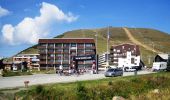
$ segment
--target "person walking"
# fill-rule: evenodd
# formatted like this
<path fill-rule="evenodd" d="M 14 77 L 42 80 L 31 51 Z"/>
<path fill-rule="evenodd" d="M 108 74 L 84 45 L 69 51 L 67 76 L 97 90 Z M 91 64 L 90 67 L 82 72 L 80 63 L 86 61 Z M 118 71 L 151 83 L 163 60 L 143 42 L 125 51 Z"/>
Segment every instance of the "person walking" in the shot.
<path fill-rule="evenodd" d="M 59 71 L 60 77 L 62 75 L 63 71 L 63 66 L 61 64 L 59 67 Z"/>
<path fill-rule="evenodd" d="M 93 62 L 92 67 L 92 73 L 95 74 L 96 72 L 96 67 L 95 62 Z"/>

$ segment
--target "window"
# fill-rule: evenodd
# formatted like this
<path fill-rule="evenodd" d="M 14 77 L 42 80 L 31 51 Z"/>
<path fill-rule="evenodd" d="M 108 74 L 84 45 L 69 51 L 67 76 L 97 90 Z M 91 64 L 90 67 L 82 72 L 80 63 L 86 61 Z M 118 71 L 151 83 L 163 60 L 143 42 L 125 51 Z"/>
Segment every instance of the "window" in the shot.
<path fill-rule="evenodd" d="M 48 46 L 53 47 L 54 47 L 54 44 L 53 43 L 49 43 Z"/>
<path fill-rule="evenodd" d="M 117 50 L 117 52 L 120 52 L 120 50 Z"/>
<path fill-rule="evenodd" d="M 62 47 L 62 44 L 60 43 L 55 44 L 56 47 Z"/>
<path fill-rule="evenodd" d="M 56 57 L 61 57 L 63 55 L 61 54 L 57 54 Z"/>
<path fill-rule="evenodd" d="M 84 47 L 92 47 L 93 45 L 94 44 L 88 43 L 84 45 L 86 46 Z"/>
<path fill-rule="evenodd" d="M 68 52 L 69 54 L 69 50 L 68 49 L 64 49 L 63 52 Z"/>
<path fill-rule="evenodd" d="M 58 49 L 55 51 L 59 52 L 62 52 L 62 49 Z"/>
<path fill-rule="evenodd" d="M 41 43 L 40 46 L 46 46 L 46 44 L 45 43 Z"/>
<path fill-rule="evenodd" d="M 71 43 L 71 47 L 76 47 L 76 43 Z"/>
<path fill-rule="evenodd" d="M 122 49 L 124 49 L 124 46 L 122 46 Z"/>
<path fill-rule="evenodd" d="M 134 63 L 134 58 L 131 58 L 131 63 Z"/>
<path fill-rule="evenodd" d="M 95 50 L 91 49 L 87 49 L 84 51 L 89 52 L 93 52 Z"/>
<path fill-rule="evenodd" d="M 80 49 L 79 48 L 78 52 L 84 52 L 84 50 Z"/>
<path fill-rule="evenodd" d="M 54 49 L 48 49 L 48 52 L 54 52 Z"/>
<path fill-rule="evenodd" d="M 117 54 L 114 54 L 114 56 L 117 56 Z"/>
<path fill-rule="evenodd" d="M 54 54 L 50 54 L 50 57 L 54 57 Z"/>
<path fill-rule="evenodd" d="M 46 50 L 44 49 L 40 49 L 40 52 L 46 52 Z"/>
<path fill-rule="evenodd" d="M 63 47 L 69 47 L 69 43 L 65 43 L 64 42 Z"/>
<path fill-rule="evenodd" d="M 84 47 L 84 44 L 83 43 L 79 43 L 78 45 L 77 43 L 77 46 Z"/>
<path fill-rule="evenodd" d="M 70 53 L 75 55 L 76 53 L 77 52 L 72 52 Z"/>

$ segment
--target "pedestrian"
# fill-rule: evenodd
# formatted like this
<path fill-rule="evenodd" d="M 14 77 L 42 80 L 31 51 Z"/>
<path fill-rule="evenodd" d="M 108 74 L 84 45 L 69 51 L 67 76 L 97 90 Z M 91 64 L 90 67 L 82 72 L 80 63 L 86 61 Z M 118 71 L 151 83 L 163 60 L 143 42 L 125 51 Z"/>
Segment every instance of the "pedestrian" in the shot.
<path fill-rule="evenodd" d="M 58 72 L 57 67 L 56 69 L 56 75 Z"/>
<path fill-rule="evenodd" d="M 70 76 L 72 73 L 72 69 L 73 68 L 69 67 L 69 72 L 68 70 Z"/>
<path fill-rule="evenodd" d="M 96 67 L 95 62 L 93 62 L 92 67 L 92 73 L 95 74 L 96 72 Z"/>
<path fill-rule="evenodd" d="M 63 66 L 61 64 L 59 67 L 59 71 L 60 77 L 62 75 L 63 71 Z"/>

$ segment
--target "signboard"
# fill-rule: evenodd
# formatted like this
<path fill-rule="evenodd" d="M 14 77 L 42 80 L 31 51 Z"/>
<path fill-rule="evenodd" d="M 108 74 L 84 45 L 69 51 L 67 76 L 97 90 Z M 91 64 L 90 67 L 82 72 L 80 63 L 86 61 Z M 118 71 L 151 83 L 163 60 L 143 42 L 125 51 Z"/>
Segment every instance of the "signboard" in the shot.
<path fill-rule="evenodd" d="M 73 60 L 76 60 L 74 61 L 79 60 L 94 60 L 95 59 L 95 55 L 91 55 L 89 56 L 75 56 Z"/>

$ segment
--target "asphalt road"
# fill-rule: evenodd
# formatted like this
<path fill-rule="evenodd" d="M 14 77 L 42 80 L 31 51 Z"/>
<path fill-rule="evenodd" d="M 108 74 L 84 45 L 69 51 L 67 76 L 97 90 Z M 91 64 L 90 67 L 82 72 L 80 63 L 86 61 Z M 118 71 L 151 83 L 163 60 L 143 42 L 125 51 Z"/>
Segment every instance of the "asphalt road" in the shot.
<path fill-rule="evenodd" d="M 86 73 L 82 75 L 76 76 L 78 75 L 64 76 L 60 76 L 57 74 L 39 74 L 23 76 L 6 77 L 0 77 L 0 89 L 11 88 L 20 87 L 24 87 L 24 81 L 29 81 L 29 85 L 45 84 L 50 83 L 61 83 L 72 82 L 84 80 L 92 80 L 105 78 L 104 74 L 103 73 L 105 72 L 101 72 L 98 74 L 94 74 Z M 137 72 L 138 76 L 140 74 L 147 74 L 152 73 L 154 72 L 146 71 L 139 71 Z M 127 76 L 134 75 L 134 72 L 124 72 L 124 75 L 122 76 Z"/>

